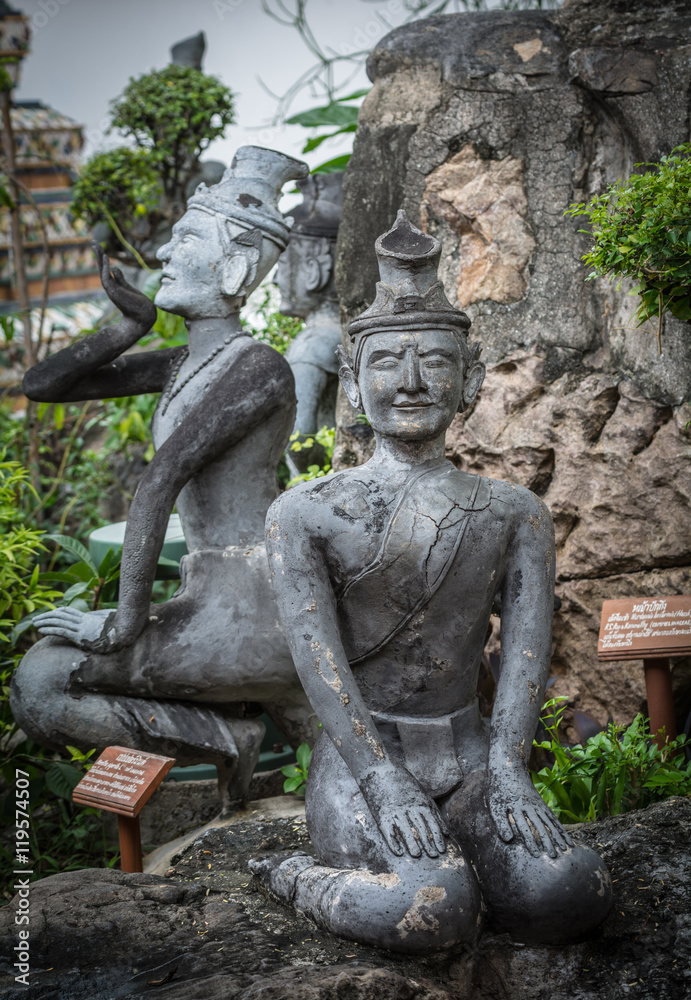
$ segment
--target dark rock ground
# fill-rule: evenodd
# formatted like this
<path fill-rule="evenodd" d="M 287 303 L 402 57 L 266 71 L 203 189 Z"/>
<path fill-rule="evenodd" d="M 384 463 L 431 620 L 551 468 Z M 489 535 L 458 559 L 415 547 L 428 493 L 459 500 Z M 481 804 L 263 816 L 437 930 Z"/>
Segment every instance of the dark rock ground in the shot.
<path fill-rule="evenodd" d="M 149 995 L 164 1000 L 501 1000 L 624 1000 L 680 1000 L 691 995 L 691 799 L 676 798 L 639 812 L 578 828 L 577 836 L 600 851 L 612 871 L 615 894 L 614 909 L 599 932 L 589 940 L 566 948 L 525 948 L 487 933 L 473 952 L 462 949 L 424 959 L 409 959 L 339 940 L 263 894 L 247 871 L 247 859 L 276 851 L 311 849 L 303 820 L 244 821 L 207 832 L 175 858 L 166 877 L 99 870 L 68 872 L 33 883 L 30 892 L 31 940 L 31 986 L 14 985 L 11 961 L 17 898 L 0 913 L 0 932 L 3 937 L 0 994 L 5 1000 L 111 1000 Z"/>

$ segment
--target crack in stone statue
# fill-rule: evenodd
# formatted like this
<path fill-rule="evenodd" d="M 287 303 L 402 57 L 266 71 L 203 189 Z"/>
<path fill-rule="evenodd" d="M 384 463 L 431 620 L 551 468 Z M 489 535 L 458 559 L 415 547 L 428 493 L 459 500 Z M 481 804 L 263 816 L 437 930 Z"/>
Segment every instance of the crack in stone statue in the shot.
<path fill-rule="evenodd" d="M 220 783 L 232 777 L 230 797 L 243 799 L 259 752 L 264 725 L 244 716 L 246 702 L 260 702 L 295 744 L 311 736 L 311 713 L 278 625 L 264 543 L 264 515 L 277 494 L 276 467 L 293 427 L 295 408 L 294 382 L 288 364 L 275 350 L 252 339 L 241 328 L 238 313 L 246 298 L 275 263 L 288 241 L 289 227 L 276 206 L 284 182 L 307 175 L 306 164 L 274 151 L 242 146 L 218 185 L 198 187 L 167 245 L 157 251 L 164 268 L 155 303 L 187 320 L 189 347 L 125 354 L 153 326 L 156 306 L 129 285 L 97 247 L 103 286 L 123 317 L 115 326 L 91 335 L 32 368 L 25 377 L 25 394 L 36 400 L 67 401 L 162 392 L 151 427 L 157 452 L 142 478 L 131 507 L 123 550 L 119 605 L 116 612 L 60 608 L 37 617 L 36 626 L 45 637 L 26 655 L 13 680 L 11 703 L 17 723 L 36 741 L 56 747 L 122 744 L 176 756 L 179 763 L 217 762 Z M 181 563 L 181 590 L 165 604 L 150 605 L 151 590 L 168 520 L 174 504 L 180 513 L 189 553 Z"/>
<path fill-rule="evenodd" d="M 525 942 L 560 943 L 583 935 L 603 921 L 611 904 L 610 876 L 596 853 L 573 842 L 535 790 L 526 767 L 549 672 L 554 585 L 554 544 L 551 518 L 545 505 L 526 488 L 461 472 L 445 459 L 445 434 L 456 412 L 472 404 L 486 374 L 477 347 L 467 345 L 468 317 L 451 307 L 436 276 L 442 244 L 413 227 L 401 211 L 393 228 L 375 242 L 381 275 L 374 304 L 349 326 L 354 356 L 341 352 L 340 378 L 351 404 L 367 414 L 376 438 L 376 454 L 365 464 L 295 488 L 279 497 L 267 514 L 267 544 L 281 619 L 305 690 L 323 726 L 312 756 L 306 799 L 308 829 L 320 862 L 301 855 L 252 862 L 252 868 L 272 892 L 335 934 L 396 951 L 420 953 L 474 942 L 486 911 L 490 925 Z M 502 670 L 490 724 L 479 716 L 476 684 L 491 608 L 499 594 L 502 608 Z"/>
<path fill-rule="evenodd" d="M 334 428 L 338 368 L 337 349 L 341 343 L 340 313 L 334 278 L 334 254 L 341 212 L 343 173 L 337 172 L 325 175 L 312 175 L 296 184 L 303 195 L 303 203 L 290 211 L 294 221 L 288 246 L 278 263 L 277 282 L 281 295 L 280 311 L 286 315 L 305 319 L 305 326 L 288 348 L 285 357 L 291 366 L 296 382 L 297 408 L 294 430 L 304 437 L 312 435 L 323 426 Z M 294 476 L 315 462 L 321 464 L 323 451 L 318 444 L 311 449 L 287 453 L 288 463 Z"/>

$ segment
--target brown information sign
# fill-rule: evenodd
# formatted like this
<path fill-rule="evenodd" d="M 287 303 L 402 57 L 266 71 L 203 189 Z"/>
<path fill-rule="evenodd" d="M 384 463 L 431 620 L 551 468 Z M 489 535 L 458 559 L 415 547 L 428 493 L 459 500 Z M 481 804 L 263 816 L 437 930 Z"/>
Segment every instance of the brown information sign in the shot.
<path fill-rule="evenodd" d="M 73 800 L 78 803 L 116 813 L 122 816 L 135 817 L 175 763 L 175 759 L 112 745 L 105 750 L 74 789 Z"/>
<path fill-rule="evenodd" d="M 647 659 L 691 654 L 691 596 L 672 596 L 671 597 L 633 598 L 604 601 L 598 645 L 598 659 L 606 660 Z"/>

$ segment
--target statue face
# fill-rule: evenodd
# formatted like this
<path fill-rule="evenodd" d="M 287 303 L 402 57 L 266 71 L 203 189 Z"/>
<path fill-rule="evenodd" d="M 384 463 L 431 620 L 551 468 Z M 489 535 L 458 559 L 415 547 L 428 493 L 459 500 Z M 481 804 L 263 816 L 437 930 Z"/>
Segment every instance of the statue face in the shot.
<path fill-rule="evenodd" d="M 293 237 L 289 241 L 288 246 L 279 259 L 276 280 L 281 296 L 280 313 L 304 319 L 316 308 L 320 305 L 324 298 L 323 290 L 328 283 L 332 267 L 327 241 L 308 237 Z"/>
<path fill-rule="evenodd" d="M 365 340 L 357 379 L 363 408 L 374 430 L 383 435 L 408 440 L 430 440 L 445 431 L 451 423 L 461 403 L 466 364 L 456 337 L 449 330 L 414 331 L 374 333 Z"/>
<path fill-rule="evenodd" d="M 189 319 L 225 317 L 236 310 L 224 292 L 224 274 L 223 269 L 225 253 L 221 243 L 216 217 L 194 208 L 187 211 L 173 228 L 171 241 L 157 251 L 157 257 L 163 264 L 161 286 L 154 300 L 158 307 Z M 229 236 L 235 235 L 229 228 Z"/>

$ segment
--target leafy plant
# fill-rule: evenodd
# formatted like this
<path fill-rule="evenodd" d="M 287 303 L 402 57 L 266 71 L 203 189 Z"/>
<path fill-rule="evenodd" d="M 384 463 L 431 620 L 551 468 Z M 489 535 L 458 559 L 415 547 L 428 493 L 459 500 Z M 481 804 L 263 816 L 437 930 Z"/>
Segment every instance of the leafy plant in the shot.
<path fill-rule="evenodd" d="M 157 208 L 163 192 L 161 180 L 148 151 L 123 146 L 96 154 L 85 164 L 75 184 L 71 209 L 76 218 L 82 219 L 90 228 L 105 220 L 121 234 L 126 231 L 136 244 L 138 235 L 149 237 L 151 228 L 145 223 L 146 217 Z"/>
<path fill-rule="evenodd" d="M 87 867 L 113 867 L 119 859 L 119 851 L 107 842 L 103 814 L 96 808 L 78 806 L 72 802 L 72 791 L 90 767 L 94 750 L 84 753 L 73 747 L 66 747 L 70 760 L 64 759 L 44 750 L 30 740 L 24 740 L 0 763 L 0 772 L 7 788 L 0 800 L 0 824 L 4 832 L 0 845 L 0 857 L 9 869 L 15 867 L 13 828 L 15 820 L 13 786 L 16 767 L 29 776 L 29 848 L 34 876 L 43 877 L 63 871 Z M 10 894 L 6 889 L 4 894 L 8 899 Z"/>
<path fill-rule="evenodd" d="M 685 749 L 689 744 L 685 737 L 679 737 L 661 749 L 651 740 L 647 721 L 639 713 L 629 726 L 609 724 L 606 730 L 592 737 L 583 745 L 566 748 L 558 740 L 558 731 L 566 698 L 549 699 L 542 708 L 547 714 L 541 719 L 550 738 L 533 745 L 554 755 L 554 764 L 531 773 L 534 784 L 543 799 L 561 821 L 571 823 L 597 820 L 642 808 L 671 795 L 691 795 L 691 762 L 687 761 Z"/>
<path fill-rule="evenodd" d="M 181 216 L 185 208 L 187 187 L 197 171 L 200 157 L 213 140 L 223 136 L 228 125 L 235 121 L 234 94 L 216 78 L 189 66 L 169 65 L 163 69 L 132 78 L 119 98 L 111 102 L 111 131 L 117 130 L 137 147 L 124 146 L 96 154 L 83 168 L 75 188 L 73 211 L 91 226 L 107 222 L 113 237 L 108 242 L 108 253 L 127 263 L 134 261 L 145 268 L 158 266 L 154 253 L 163 233 Z"/>
<path fill-rule="evenodd" d="M 313 464 L 308 466 L 307 471 L 292 478 L 287 485 L 287 489 L 299 483 L 312 480 L 326 476 L 332 471 L 331 463 L 335 442 L 335 428 L 330 428 L 325 425 L 313 435 L 303 438 L 298 430 L 291 435 L 288 451 L 295 453 L 312 450 L 316 445 L 322 447 L 323 461 L 321 465 Z"/>
<path fill-rule="evenodd" d="M 297 763 L 283 766 L 280 771 L 285 777 L 283 788 L 285 793 L 292 793 L 296 795 L 304 795 L 312 753 L 312 750 L 308 743 L 303 743 L 296 749 L 296 755 Z"/>
<path fill-rule="evenodd" d="M 124 136 L 131 137 L 140 148 L 148 151 L 160 174 L 166 196 L 172 201 L 183 200 L 184 188 L 195 172 L 200 156 L 213 140 L 223 136 L 228 125 L 234 122 L 234 97 L 231 91 L 217 79 L 193 67 L 172 64 L 162 69 L 131 79 L 120 97 L 111 102 L 111 129 L 119 129 Z"/>
<path fill-rule="evenodd" d="M 21 525 L 23 494 L 31 491 L 27 471 L 19 462 L 6 460 L 4 450 L 0 450 L 0 643 L 5 643 L 7 651 L 12 643 L 11 632 L 26 616 L 54 606 L 54 601 L 62 596 L 60 592 L 46 587 L 39 577 L 38 556 L 44 548 L 41 531 Z"/>
<path fill-rule="evenodd" d="M 356 131 L 359 111 L 359 106 L 352 106 L 350 102 L 361 99 L 369 92 L 369 88 L 365 88 L 343 97 L 334 98 L 328 105 L 309 109 L 294 115 L 286 120 L 286 124 L 296 124 L 313 130 L 323 128 L 329 129 L 329 131 L 314 135 L 308 139 L 302 150 L 303 153 L 311 152 L 328 139 Z M 346 153 L 325 162 L 314 168 L 311 173 L 328 173 L 345 170 L 352 154 Z"/>
<path fill-rule="evenodd" d="M 641 296 L 637 316 L 639 326 L 656 315 L 658 346 L 661 353 L 662 316 L 667 312 L 682 320 L 691 321 L 691 142 L 678 147 L 658 163 L 636 164 L 637 168 L 647 168 L 647 172 L 634 174 L 629 179 L 610 186 L 606 192 L 587 203 L 572 203 L 566 214 L 573 216 L 586 215 L 590 222 L 593 245 L 582 259 L 595 269 L 588 275 L 588 280 L 600 275 L 633 278 L 637 283 L 636 292 Z"/>
<path fill-rule="evenodd" d="M 279 312 L 275 286 L 267 283 L 257 289 L 249 303 L 249 310 L 244 310 L 241 319 L 243 327 L 251 332 L 253 338 L 274 347 L 279 353 L 284 354 L 291 343 L 304 326 L 303 319 L 286 316 Z"/>

